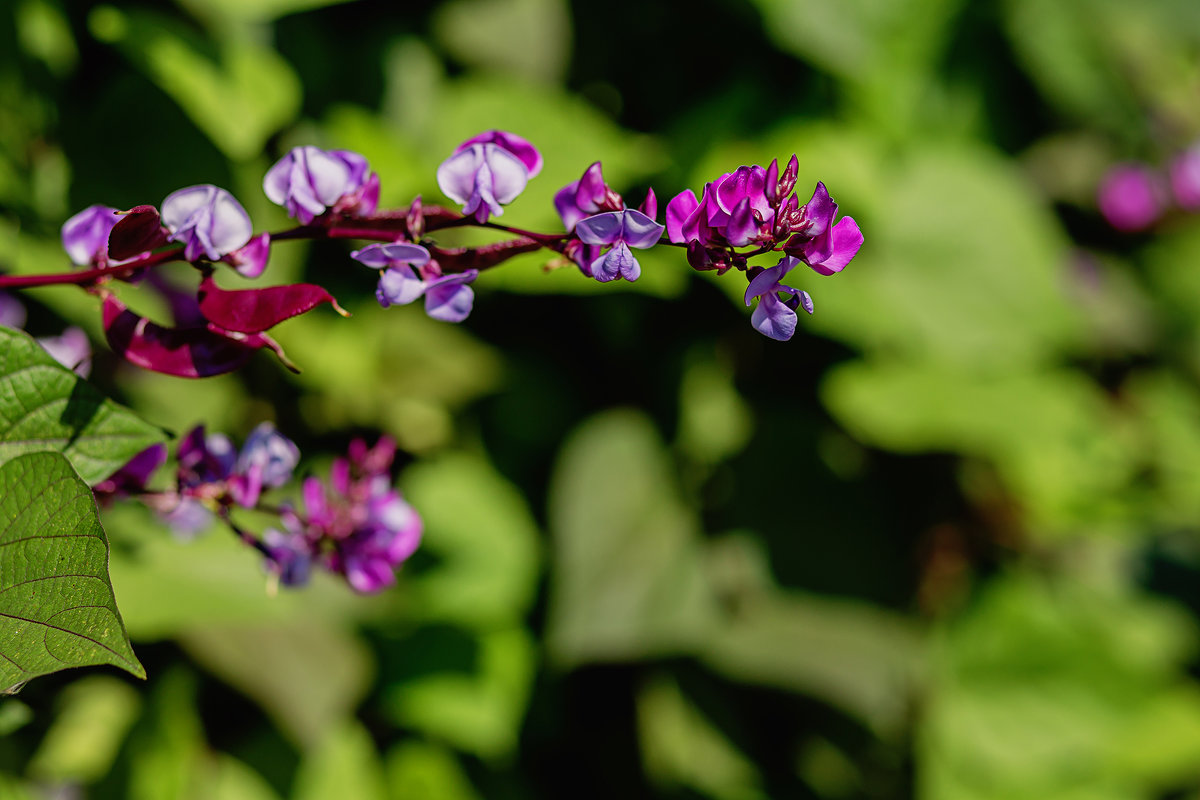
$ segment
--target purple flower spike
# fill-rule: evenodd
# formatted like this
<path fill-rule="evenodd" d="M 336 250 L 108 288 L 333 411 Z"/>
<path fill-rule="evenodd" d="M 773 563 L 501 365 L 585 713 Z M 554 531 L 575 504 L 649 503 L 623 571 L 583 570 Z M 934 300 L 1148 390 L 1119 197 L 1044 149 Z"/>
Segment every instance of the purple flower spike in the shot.
<path fill-rule="evenodd" d="M 284 207 L 290 216 L 307 225 L 345 199 L 360 193 L 371 179 L 375 178 L 374 195 L 377 202 L 378 181 L 369 171 L 367 160 L 359 154 L 342 150 L 325 151 L 311 146 L 294 148 L 269 170 L 264 179 L 264 192 L 271 201 Z M 368 203 L 372 206 L 366 213 L 374 212 L 374 203 Z"/>
<path fill-rule="evenodd" d="M 471 144 L 457 151 L 438 167 L 437 182 L 443 193 L 462 206 L 464 215 L 474 215 L 478 222 L 483 223 L 491 216 L 501 216 L 503 212 L 501 206 L 514 200 L 526 186 L 530 175 L 525 163 L 517 156 L 495 143 Z"/>
<path fill-rule="evenodd" d="M 745 294 L 745 302 L 748 307 L 756 296 L 760 300 L 751 317 L 752 326 L 762 334 L 779 341 L 788 341 L 794 334 L 798 320 L 796 309 L 801 307 L 809 314 L 813 313 L 812 298 L 806 293 L 780 283 L 791 270 L 801 262 L 796 257 L 784 256 L 777 265 L 758 273 L 750 281 Z M 783 300 L 780 292 L 791 294 L 790 298 Z"/>
<path fill-rule="evenodd" d="M 300 532 L 286 533 L 271 529 L 264 531 L 263 541 L 269 553 L 267 560 L 267 570 L 278 576 L 280 583 L 286 586 L 301 586 L 307 583 L 310 576 L 313 557 L 313 548 L 308 539 Z"/>
<path fill-rule="evenodd" d="M 102 205 L 92 205 L 67 220 L 61 228 L 61 237 L 63 246 L 72 262 L 80 266 L 102 266 L 107 260 L 108 237 L 112 229 L 120 219 L 117 209 Z"/>
<path fill-rule="evenodd" d="M 406 305 L 424 296 L 426 313 L 432 318 L 448 322 L 461 322 L 468 316 L 473 307 L 474 292 L 469 285 L 478 276 L 478 270 L 472 269 L 443 276 L 435 262 L 431 262 L 429 252 L 421 246 L 404 243 L 373 244 L 352 253 L 352 257 L 367 266 L 382 270 L 376 293 L 377 300 L 384 308 L 394 305 Z"/>
<path fill-rule="evenodd" d="M 598 281 L 607 282 L 621 277 L 634 282 L 640 275 L 640 266 L 629 248 L 647 249 L 657 244 L 665 228 L 638 210 L 627 209 L 620 211 L 602 213 L 582 220 L 576 225 L 576 235 L 587 245 L 613 245 L 606 254 L 595 259 L 591 265 L 592 274 Z"/>
<path fill-rule="evenodd" d="M 1140 164 L 1124 164 L 1113 168 L 1105 177 L 1098 190 L 1097 202 L 1101 213 L 1112 226 L 1120 231 L 1131 232 L 1145 229 L 1158 219 L 1163 209 L 1159 179 L 1149 168 Z"/>
<path fill-rule="evenodd" d="M 494 144 L 518 158 L 526 168 L 528 180 L 540 173 L 543 165 L 543 159 L 539 151 L 528 141 L 524 138 L 508 132 L 496 130 L 489 130 L 465 141 L 456 148 L 455 153 L 461 152 L 476 144 Z"/>
<path fill-rule="evenodd" d="M 90 373 L 92 352 L 89 340 L 85 332 L 77 326 L 70 326 L 64 330 L 62 335 L 55 337 L 40 337 L 37 341 L 55 360 L 81 377 L 86 378 Z"/>
<path fill-rule="evenodd" d="M 197 185 L 174 192 L 162 202 L 162 223 L 170 233 L 170 240 L 185 243 L 184 258 L 191 262 L 203 257 L 211 261 L 216 261 L 242 247 L 251 239 L 252 224 L 245 210 L 229 192 L 212 185 Z"/>

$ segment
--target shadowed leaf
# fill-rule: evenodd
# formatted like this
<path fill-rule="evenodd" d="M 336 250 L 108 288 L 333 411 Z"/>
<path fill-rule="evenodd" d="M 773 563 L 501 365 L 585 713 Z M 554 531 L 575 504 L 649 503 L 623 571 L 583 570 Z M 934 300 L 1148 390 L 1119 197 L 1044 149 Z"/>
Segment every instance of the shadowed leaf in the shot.
<path fill-rule="evenodd" d="M 243 290 L 224 290 L 218 287 L 211 277 L 206 277 L 199 287 L 200 310 L 206 319 L 227 330 L 245 333 L 260 333 L 290 318 L 307 312 L 323 303 L 330 303 L 343 317 L 348 315 L 330 294 L 319 286 L 305 283 Z"/>
<path fill-rule="evenodd" d="M 109 234 L 108 247 L 109 258 L 115 260 L 124 260 L 154 249 L 168 243 L 167 235 L 161 224 L 158 210 L 152 205 L 142 205 L 133 208 L 123 214 Z"/>

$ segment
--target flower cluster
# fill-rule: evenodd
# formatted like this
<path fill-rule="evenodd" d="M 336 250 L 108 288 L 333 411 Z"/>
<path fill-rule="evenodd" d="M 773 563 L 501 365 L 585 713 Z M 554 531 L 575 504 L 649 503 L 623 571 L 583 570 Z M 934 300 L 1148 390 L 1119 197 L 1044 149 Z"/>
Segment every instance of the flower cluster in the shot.
<path fill-rule="evenodd" d="M 1145 163 L 1137 162 L 1120 163 L 1110 168 L 1098 186 L 1096 197 L 1097 206 L 1108 223 L 1121 232 L 1135 232 L 1145 230 L 1157 222 L 1172 206 L 1187 212 L 1200 212 L 1200 141 L 1172 158 L 1164 172 Z"/>
<path fill-rule="evenodd" d="M 385 436 L 369 449 L 361 439 L 351 442 L 348 457 L 334 460 L 327 482 L 311 476 L 303 483 L 303 512 L 287 507 L 281 515 L 285 530 L 270 529 L 264 536 L 269 564 L 285 584 L 298 585 L 307 581 L 312 565 L 316 564 L 344 577 L 355 591 L 367 593 L 377 592 L 395 583 L 395 571 L 412 555 L 420 541 L 423 529 L 422 519 L 392 486 L 390 473 L 395 451 L 395 443 Z"/>

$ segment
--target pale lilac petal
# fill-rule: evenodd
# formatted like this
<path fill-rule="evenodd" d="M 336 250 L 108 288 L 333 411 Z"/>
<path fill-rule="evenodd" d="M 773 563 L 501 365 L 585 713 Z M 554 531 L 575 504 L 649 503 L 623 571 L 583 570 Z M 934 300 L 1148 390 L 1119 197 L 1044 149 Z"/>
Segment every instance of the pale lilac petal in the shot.
<path fill-rule="evenodd" d="M 161 207 L 161 223 L 173 234 L 188 223 L 191 218 L 209 205 L 217 187 L 210 185 L 198 185 L 179 190 L 167 196 L 164 200 Z"/>
<path fill-rule="evenodd" d="M 348 185 L 358 188 L 363 186 L 368 180 L 369 166 L 366 157 L 353 151 L 343 150 L 326 151 L 332 156 L 339 158 L 349 170 Z"/>
<path fill-rule="evenodd" d="M 473 307 L 474 291 L 467 284 L 475 279 L 478 273 L 475 269 L 447 276 L 428 283 L 426 290 L 425 307 L 427 315 L 434 319 L 447 322 L 460 322 L 468 317 Z"/>
<path fill-rule="evenodd" d="M 585 243 L 595 245 L 612 245 L 621 239 L 622 230 L 623 212 L 606 212 L 585 218 L 577 223 L 575 229 L 576 235 Z"/>
<path fill-rule="evenodd" d="M 380 269 L 401 264 L 422 265 L 430 261 L 430 253 L 423 247 L 415 244 L 399 243 L 380 244 L 376 243 L 367 246 L 351 253 L 351 257 L 368 267 Z"/>
<path fill-rule="evenodd" d="M 811 316 L 814 312 L 814 305 L 811 297 L 806 291 L 799 291 L 797 294 L 800 306 Z"/>
<path fill-rule="evenodd" d="M 62 244 L 73 264 L 82 266 L 90 264 L 107 253 L 107 243 L 110 232 L 120 218 L 117 214 L 117 209 L 102 205 L 92 205 L 68 219 L 63 225 L 61 231 Z"/>
<path fill-rule="evenodd" d="M 689 240 L 685 236 L 684 226 L 698 208 L 699 203 L 694 194 L 691 190 L 685 190 L 673 198 L 668 204 L 666 211 L 666 227 L 669 240 L 674 243 L 682 244 Z"/>
<path fill-rule="evenodd" d="M 530 174 L 520 159 L 497 145 L 484 145 L 484 159 L 491 171 L 492 179 L 492 193 L 498 203 L 505 204 L 510 203 L 522 192 L 527 184 Z M 499 215 L 497 210 L 492 214 Z"/>
<path fill-rule="evenodd" d="M 351 171 L 345 161 L 332 154 L 313 147 L 304 147 L 303 152 L 303 159 L 312 190 L 317 200 L 325 207 L 331 206 L 346 193 L 353 190 L 350 185 Z"/>
<path fill-rule="evenodd" d="M 578 180 L 565 186 L 556 193 L 553 202 L 567 232 L 573 231 L 577 223 L 588 215 L 587 213 L 579 209 L 575 201 L 575 197 Z"/>
<path fill-rule="evenodd" d="M 212 214 L 211 240 L 214 251 L 209 253 L 210 259 L 216 260 L 222 255 L 239 249 L 249 241 L 253 233 L 253 228 L 250 218 L 244 209 L 229 192 L 218 189 L 214 200 Z"/>
<path fill-rule="evenodd" d="M 235 471 L 241 473 L 247 472 L 256 465 L 261 467 L 261 482 L 264 486 L 274 488 L 281 486 L 291 479 L 292 474 L 299 461 L 300 453 L 298 448 L 292 441 L 282 434 L 271 423 L 265 422 L 259 424 L 246 439 L 235 465 Z"/>
<path fill-rule="evenodd" d="M 436 174 L 438 186 L 445 195 L 460 205 L 465 205 L 475 191 L 476 174 L 482 162 L 482 145 L 476 145 L 452 155 L 439 166 Z"/>
<path fill-rule="evenodd" d="M 640 275 L 640 265 L 624 242 L 619 242 L 604 255 L 594 260 L 591 265 L 593 277 L 600 282 L 608 282 L 624 276 L 629 281 L 635 281 Z"/>
<path fill-rule="evenodd" d="M 86 378 L 90 372 L 92 351 L 90 343 L 86 334 L 80 327 L 70 326 L 58 337 L 41 337 L 36 340 L 58 363 L 71 370 L 81 377 Z"/>
<path fill-rule="evenodd" d="M 272 203 L 283 206 L 286 202 L 297 152 L 301 148 L 295 148 L 279 160 L 269 169 L 264 177 L 263 185 L 264 193 Z"/>
<path fill-rule="evenodd" d="M 227 191 L 211 185 L 201 185 L 186 188 L 173 193 L 164 200 L 162 206 L 162 223 L 171 233 L 171 240 L 185 243 L 184 255 L 187 260 L 197 260 L 201 254 L 214 261 L 246 244 L 252 236 L 251 221 L 243 208 Z"/>
<path fill-rule="evenodd" d="M 788 341 L 794 334 L 798 320 L 797 313 L 776 297 L 774 292 L 763 296 L 752 314 L 751 321 L 753 327 L 761 333 L 773 339 L 780 341 Z"/>
<path fill-rule="evenodd" d="M 19 329 L 24 326 L 27 316 L 26 310 L 23 304 L 10 294 L 0 291 L 0 326 Z"/>
<path fill-rule="evenodd" d="M 631 248 L 646 249 L 658 244 L 664 230 L 664 226 L 655 222 L 651 217 L 637 210 L 627 209 L 621 213 L 623 218 L 621 239 Z"/>
<path fill-rule="evenodd" d="M 269 233 L 264 232 L 239 249 L 226 255 L 224 260 L 231 265 L 238 273 L 247 278 L 256 278 L 261 275 L 267 266 L 270 250 L 270 237 Z"/>
<path fill-rule="evenodd" d="M 753 278 L 749 283 L 744 296 L 745 304 L 749 307 L 753 298 L 758 297 L 775 290 L 788 273 L 800 263 L 797 258 L 785 256 L 773 267 L 764 270 Z"/>
<path fill-rule="evenodd" d="M 600 209 L 600 205 L 604 200 L 607 193 L 607 188 L 602 173 L 602 164 L 599 160 L 588 167 L 576 185 L 575 202 L 581 210 L 590 213 L 597 213 Z"/>
<path fill-rule="evenodd" d="M 527 173 L 527 177 L 531 179 L 541 172 L 543 160 L 539 151 L 527 140 L 515 134 L 497 130 L 489 130 L 471 138 L 460 144 L 456 151 L 460 151 L 476 144 L 494 144 L 505 150 L 520 160 Z"/>
<path fill-rule="evenodd" d="M 819 262 L 809 262 L 810 267 L 822 275 L 831 275 L 841 271 L 855 256 L 863 243 L 864 239 L 858 226 L 854 219 L 850 217 L 844 217 L 831 229 L 829 239 L 830 243 L 829 255 Z"/>
<path fill-rule="evenodd" d="M 402 264 L 387 269 L 381 273 L 376 295 L 379 302 L 385 308 L 391 305 L 404 305 L 412 302 L 422 296 L 426 289 L 426 284 L 410 266 Z"/>

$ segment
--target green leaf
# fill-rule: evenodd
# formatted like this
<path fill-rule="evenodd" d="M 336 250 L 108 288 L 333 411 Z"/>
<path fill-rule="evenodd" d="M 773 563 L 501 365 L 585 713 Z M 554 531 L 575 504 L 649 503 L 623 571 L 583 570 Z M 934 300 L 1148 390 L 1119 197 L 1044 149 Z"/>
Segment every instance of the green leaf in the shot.
<path fill-rule="evenodd" d="M 301 763 L 296 776 L 293 800 L 324 800 L 336 797 L 354 798 L 358 800 L 384 800 L 387 796 L 382 765 L 370 734 L 357 722 L 348 722 L 344 725 L 326 730 L 322 741 Z"/>
<path fill-rule="evenodd" d="M 145 671 L 133 653 L 119 613 L 108 576 L 108 545 L 90 488 L 80 480 L 64 457 L 55 453 L 35 453 L 14 458 L 0 467 L 0 687 L 10 687 L 32 678 L 70 667 L 110 663 L 144 679 Z"/>
<path fill-rule="evenodd" d="M 570 57 L 571 29 L 569 10 L 563 0 L 456 0 L 439 5 L 432 21 L 435 35 L 454 58 L 481 69 L 487 74 L 508 74 L 524 79 L 554 84 L 561 81 Z"/>
<path fill-rule="evenodd" d="M 105 397 L 96 389 L 53 360 L 31 337 L 21 331 L 0 327 L 0 465 L 26 453 L 54 450 L 66 456 L 84 482 L 95 483 L 109 476 L 140 451 L 163 439 L 161 431 Z"/>
<path fill-rule="evenodd" d="M 462 766 L 448 749 L 412 738 L 407 738 L 388 752 L 386 764 L 388 783 L 393 798 L 425 798 L 429 800 L 479 800 L 479 796 L 474 789 Z"/>
<path fill-rule="evenodd" d="M 105 775 L 110 769 L 124 740 L 140 710 L 141 698 L 137 691 L 127 684 L 111 676 L 92 675 L 68 686 L 57 700 L 60 707 L 53 725 L 40 744 L 28 768 L 30 776 L 45 780 L 91 783 Z"/>

